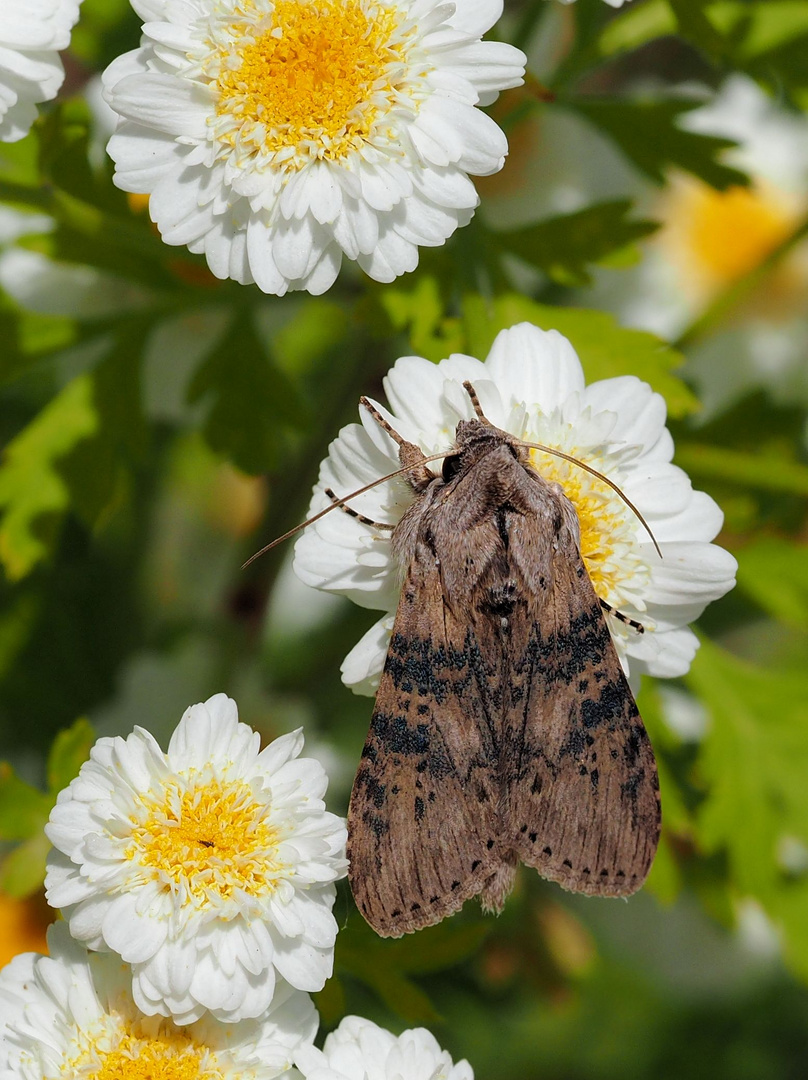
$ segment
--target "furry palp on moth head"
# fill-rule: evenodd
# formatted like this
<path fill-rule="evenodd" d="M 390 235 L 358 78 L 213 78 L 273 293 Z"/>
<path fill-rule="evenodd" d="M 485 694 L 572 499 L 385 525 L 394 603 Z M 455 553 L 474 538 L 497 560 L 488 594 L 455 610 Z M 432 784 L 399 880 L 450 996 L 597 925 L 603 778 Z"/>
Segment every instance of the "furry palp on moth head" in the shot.
<path fill-rule="evenodd" d="M 380 935 L 397 936 L 438 922 L 477 894 L 486 910 L 501 911 L 520 860 L 569 890 L 604 896 L 626 896 L 642 886 L 654 856 L 660 827 L 659 791 L 653 754 L 604 618 L 604 606 L 596 595 L 581 557 L 577 511 L 558 484 L 544 479 L 530 461 L 530 447 L 557 454 L 551 447 L 524 443 L 487 422 L 471 383 L 465 384 L 477 418 L 458 422 L 453 449 L 431 457 L 400 436 L 368 400 L 361 402 L 398 445 L 401 468 L 415 498 L 396 526 L 376 522 L 345 508 L 363 523 L 391 533 L 393 555 L 402 570 L 402 590 L 370 729 L 354 783 L 348 817 L 351 886 L 360 911 Z M 331 503 L 318 517 L 350 499 L 325 489 Z M 561 451 L 557 453 L 614 486 L 606 477 Z M 442 457 L 440 476 L 427 466 Z M 615 613 L 641 633 L 642 626 Z"/>

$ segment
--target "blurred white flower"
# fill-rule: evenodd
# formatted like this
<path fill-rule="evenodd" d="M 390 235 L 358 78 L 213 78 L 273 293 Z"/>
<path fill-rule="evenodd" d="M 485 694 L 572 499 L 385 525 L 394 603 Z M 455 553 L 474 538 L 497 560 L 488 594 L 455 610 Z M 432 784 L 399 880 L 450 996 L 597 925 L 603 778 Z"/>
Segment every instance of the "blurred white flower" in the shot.
<path fill-rule="evenodd" d="M 397 1037 L 373 1023 L 357 1016 L 347 1016 L 338 1028 L 327 1036 L 322 1052 L 310 1045 L 300 1047 L 295 1056 L 296 1063 L 307 1080 L 473 1080 L 473 1072 L 468 1062 L 463 1060 L 455 1065 L 447 1052 L 442 1050 L 430 1032 L 421 1028 L 407 1030 Z"/>
<path fill-rule="evenodd" d="M 661 547 L 661 560 L 637 517 L 610 487 L 580 468 L 550 455 L 531 450 L 532 462 L 544 478 L 559 482 L 576 508 L 580 524 L 582 556 L 597 594 L 624 615 L 641 622 L 646 631 L 642 636 L 609 615 L 609 626 L 624 667 L 635 685 L 641 672 L 670 678 L 687 672 L 699 643 L 688 626 L 707 605 L 733 587 L 736 563 L 729 553 L 710 543 L 722 525 L 722 512 L 708 495 L 693 490 L 686 473 L 671 464 L 674 445 L 665 425 L 665 401 L 644 382 L 630 375 L 585 385 L 582 367 L 570 343 L 555 331 L 545 332 L 525 322 L 499 334 L 485 362 L 457 354 L 435 365 L 416 356 L 399 358 L 383 383 L 392 411 L 381 410 L 398 432 L 429 455 L 451 447 L 458 421 L 474 415 L 462 381 L 472 381 L 489 421 L 517 437 L 565 451 L 612 479 L 644 516 Z M 337 510 L 307 529 L 296 544 L 294 569 L 305 583 L 348 596 L 360 605 L 387 612 L 346 657 L 342 669 L 344 682 L 362 694 L 373 692 L 382 669 L 398 600 L 402 570 L 392 558 L 388 536 Z M 323 464 L 310 508 L 311 515 L 330 504 L 325 487 L 344 495 L 398 468 L 397 446 L 362 409 L 362 424 L 344 427 Z M 408 485 L 388 482 L 351 501 L 351 508 L 376 521 L 397 523 L 414 497 Z"/>
<path fill-rule="evenodd" d="M 115 956 L 89 955 L 86 949 L 70 937 L 65 923 L 53 925 L 48 932 L 49 957 L 28 953 L 20 954 L 0 972 L 0 1077 L 39 1080 L 50 1077 L 122 1077 L 129 1076 L 192 1077 L 202 1080 L 268 1080 L 299 1075 L 292 1067 L 293 1052 L 314 1039 L 318 1016 L 308 995 L 285 986 L 275 997 L 270 1010 L 257 1019 L 226 1025 L 208 1016 L 181 1030 L 168 1019 L 143 1017 L 132 1000 L 128 971 Z"/>
<path fill-rule="evenodd" d="M 225 1022 L 260 1015 L 273 1002 L 276 972 L 298 990 L 319 991 L 331 973 L 337 925 L 332 915 L 336 880 L 346 873 L 344 822 L 324 809 L 327 776 L 318 761 L 299 757 L 304 742 L 300 730 L 281 737 L 260 752 L 259 735 L 238 721 L 235 702 L 221 694 L 187 710 L 164 754 L 150 734 L 139 727 L 127 738 L 100 738 L 77 778 L 60 794 L 46 830 L 56 850 L 49 858 L 46 886 L 49 903 L 63 909 L 72 934 L 91 948 L 115 952 L 132 967 L 132 994 L 144 1013 L 172 1016 L 177 1023 L 191 1023 L 208 1011 Z"/>
<path fill-rule="evenodd" d="M 132 0 L 145 21 L 142 47 L 117 59 L 105 74 L 108 101 L 122 119 L 108 149 L 116 164 L 115 183 L 126 191 L 151 194 L 150 212 L 165 241 L 204 253 L 215 276 L 256 283 L 265 292 L 280 295 L 293 288 L 321 294 L 333 284 L 345 255 L 376 280 L 389 281 L 418 265 L 418 246 L 439 246 L 472 216 L 479 199 L 467 174 L 486 175 L 501 169 L 508 147 L 501 129 L 475 106 L 493 102 L 500 90 L 521 83 L 526 57 L 509 44 L 479 40 L 501 14 L 502 0 L 323 0 L 317 6 L 300 0 L 188 0 Z"/>
<path fill-rule="evenodd" d="M 68 47 L 72 27 L 78 19 L 80 0 L 0 0 L 0 141 L 11 142 L 19 140 L 27 134 L 37 115 L 37 104 L 54 98 L 63 82 L 64 72 L 58 52 Z"/>

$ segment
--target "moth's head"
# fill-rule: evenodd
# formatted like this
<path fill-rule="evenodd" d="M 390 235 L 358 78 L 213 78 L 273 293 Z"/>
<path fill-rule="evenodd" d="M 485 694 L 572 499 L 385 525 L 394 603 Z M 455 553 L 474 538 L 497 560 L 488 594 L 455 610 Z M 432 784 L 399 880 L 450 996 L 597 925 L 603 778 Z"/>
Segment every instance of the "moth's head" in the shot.
<path fill-rule="evenodd" d="M 443 480 L 447 483 L 459 474 L 473 468 L 483 457 L 506 446 L 514 458 L 521 461 L 524 455 L 518 442 L 506 432 L 481 419 L 461 420 L 456 427 L 455 449 L 444 458 L 442 469 Z"/>

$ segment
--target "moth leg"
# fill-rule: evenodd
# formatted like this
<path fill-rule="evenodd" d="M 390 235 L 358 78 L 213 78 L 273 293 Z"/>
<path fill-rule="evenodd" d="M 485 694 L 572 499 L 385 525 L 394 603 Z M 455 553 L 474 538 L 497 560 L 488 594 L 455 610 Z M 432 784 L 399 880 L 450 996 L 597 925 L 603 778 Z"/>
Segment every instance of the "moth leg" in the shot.
<path fill-rule="evenodd" d="M 401 465 L 409 469 L 407 478 L 416 492 L 420 492 L 426 489 L 435 478 L 435 474 L 424 464 L 425 456 L 416 445 L 406 440 L 395 430 L 366 397 L 362 396 L 359 403 L 366 409 L 377 423 L 399 446 L 399 457 Z"/>
<path fill-rule="evenodd" d="M 615 608 L 602 598 L 599 598 L 600 604 L 604 611 L 610 614 L 625 624 L 631 626 L 639 634 L 644 634 L 644 626 L 640 623 L 622 614 L 619 610 Z"/>
<path fill-rule="evenodd" d="M 389 531 L 393 531 L 395 527 L 393 524 L 377 522 L 359 513 L 344 503 L 339 498 L 331 488 L 325 488 L 324 493 L 333 503 L 350 516 L 365 524 L 380 530 Z"/>

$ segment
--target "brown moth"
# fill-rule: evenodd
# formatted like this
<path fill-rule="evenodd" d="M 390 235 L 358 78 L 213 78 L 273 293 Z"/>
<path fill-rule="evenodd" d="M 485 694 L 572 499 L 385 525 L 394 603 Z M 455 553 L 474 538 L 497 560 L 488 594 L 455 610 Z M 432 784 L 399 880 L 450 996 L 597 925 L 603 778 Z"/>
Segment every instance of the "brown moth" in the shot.
<path fill-rule="evenodd" d="M 478 894 L 484 910 L 500 912 L 521 861 L 568 890 L 602 896 L 627 896 L 642 886 L 654 857 L 660 829 L 660 800 L 653 752 L 613 644 L 604 613 L 582 560 L 577 513 L 559 485 L 543 480 L 522 443 L 484 419 L 472 387 L 466 385 L 479 418 L 457 424 L 455 448 L 443 459 L 442 475 L 434 475 L 420 449 L 402 439 L 366 400 L 362 402 L 397 443 L 406 478 L 417 498 L 392 531 L 392 551 L 404 574 L 400 600 L 368 735 L 352 791 L 348 819 L 349 880 L 360 912 L 380 935 L 396 937 L 439 922 Z"/>

